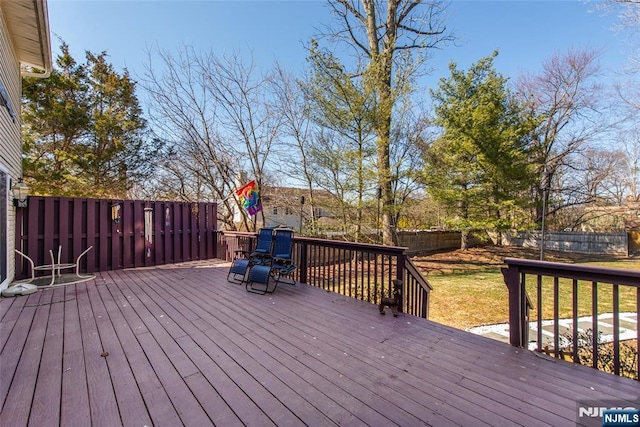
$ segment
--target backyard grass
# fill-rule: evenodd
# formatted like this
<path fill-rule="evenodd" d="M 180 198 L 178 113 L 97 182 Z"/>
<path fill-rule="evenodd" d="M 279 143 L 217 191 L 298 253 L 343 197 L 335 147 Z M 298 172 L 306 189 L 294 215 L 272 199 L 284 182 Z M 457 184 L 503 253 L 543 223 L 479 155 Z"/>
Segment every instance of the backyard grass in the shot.
<path fill-rule="evenodd" d="M 503 247 L 471 248 L 467 251 L 455 251 L 419 256 L 412 259 L 434 288 L 431 294 L 429 318 L 434 321 L 461 329 L 466 329 L 476 326 L 499 323 L 506 323 L 508 318 L 508 293 L 500 271 L 505 257 L 539 259 L 539 253 L 531 249 Z M 640 270 L 640 259 L 593 258 L 578 254 L 554 253 L 547 253 L 545 259 L 549 261 L 577 263 L 632 270 Z M 561 280 L 559 284 L 560 306 L 560 317 L 572 317 L 572 282 Z M 580 283 L 578 291 L 579 315 L 591 315 L 591 283 Z M 552 303 L 544 304 L 547 300 L 551 301 L 554 285 L 552 279 L 545 279 L 542 284 L 543 318 L 553 318 Z M 612 300 L 611 285 L 598 285 L 598 304 L 600 313 L 611 312 Z M 626 287 L 620 287 L 620 311 L 637 311 L 635 291 Z M 528 283 L 527 287 L 535 307 L 537 294 L 535 279 L 532 283 Z"/>

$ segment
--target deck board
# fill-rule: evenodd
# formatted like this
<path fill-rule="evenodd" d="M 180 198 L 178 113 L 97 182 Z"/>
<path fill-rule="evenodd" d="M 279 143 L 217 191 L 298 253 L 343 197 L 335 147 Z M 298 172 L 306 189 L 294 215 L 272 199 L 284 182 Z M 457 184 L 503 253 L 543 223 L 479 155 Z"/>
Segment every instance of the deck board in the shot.
<path fill-rule="evenodd" d="M 77 298 L 80 322 L 80 335 L 82 339 L 84 363 L 88 394 L 88 399 L 92 425 L 120 425 L 121 421 L 116 398 L 106 359 L 102 354 L 109 349 L 109 344 L 103 345 L 98 328 L 98 323 L 101 310 L 100 303 L 96 298 L 95 287 L 90 284 L 85 283 L 78 285 Z M 50 291 L 44 290 L 45 294 Z"/>
<path fill-rule="evenodd" d="M 117 378 L 117 381 L 112 381 L 121 419 L 124 425 L 135 425 L 141 423 L 146 426 L 151 424 L 151 418 L 140 419 L 139 414 L 147 412 L 141 395 L 137 387 L 137 382 L 127 358 L 122 343 L 126 341 L 119 336 L 117 330 L 127 325 L 122 324 L 112 297 L 106 286 L 95 286 L 90 294 L 97 301 L 101 301 L 101 305 L 94 305 L 94 314 L 98 320 L 97 324 L 100 335 L 101 342 L 110 344 L 108 346 L 103 344 L 105 359 L 111 378 Z"/>
<path fill-rule="evenodd" d="M 80 323 L 80 315 L 78 306 L 77 295 L 81 291 L 75 287 L 64 287 L 65 294 L 64 313 L 64 346 L 62 358 L 62 367 L 63 373 L 61 389 L 61 413 L 60 424 L 67 426 L 83 426 L 90 425 L 91 419 L 88 390 L 84 360 L 84 353 Z"/>
<path fill-rule="evenodd" d="M 60 415 L 60 401 L 62 378 L 63 329 L 64 315 L 64 290 L 60 288 L 49 293 L 52 297 L 46 328 L 46 332 L 37 381 L 31 409 L 31 419 L 33 424 L 40 426 L 56 425 Z"/>
<path fill-rule="evenodd" d="M 639 383 L 571 364 L 411 316 L 381 316 L 373 305 L 302 284 L 281 284 L 273 294 L 259 295 L 246 292 L 243 286 L 226 282 L 228 264 L 198 263 L 98 273 L 96 280 L 43 290 L 29 296 L 0 299 L 0 425 L 78 426 L 157 425 L 219 426 L 378 425 L 419 426 L 574 425 L 577 400 L 621 397 L 636 403 L 640 398 Z"/>
<path fill-rule="evenodd" d="M 19 333 L 15 335 L 17 342 L 7 342 L 5 348 L 9 354 L 8 361 L 2 357 L 0 368 L 2 372 L 0 379 L 2 383 L 2 395 L 4 402 L 0 416 L 0 425 L 20 425 L 19 421 L 29 417 L 35 389 L 46 331 L 46 325 L 48 321 L 48 314 L 52 293 L 43 293 L 40 295 L 30 294 L 23 310 L 24 316 L 20 316 L 17 325 L 24 321 L 24 327 L 29 331 L 27 335 Z M 15 364 L 9 364 L 11 360 Z"/>

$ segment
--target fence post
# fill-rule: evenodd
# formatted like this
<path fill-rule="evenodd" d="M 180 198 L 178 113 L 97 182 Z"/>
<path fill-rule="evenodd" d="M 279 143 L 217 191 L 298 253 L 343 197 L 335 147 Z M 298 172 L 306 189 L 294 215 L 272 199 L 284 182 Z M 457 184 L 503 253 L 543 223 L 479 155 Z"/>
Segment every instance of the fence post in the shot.
<path fill-rule="evenodd" d="M 523 342 L 526 330 L 523 328 L 528 328 L 525 311 L 523 309 L 526 303 L 524 299 L 524 293 L 520 281 L 518 268 L 513 266 L 509 266 L 501 269 L 505 283 L 508 289 L 509 297 L 509 338 L 511 346 L 524 347 Z"/>

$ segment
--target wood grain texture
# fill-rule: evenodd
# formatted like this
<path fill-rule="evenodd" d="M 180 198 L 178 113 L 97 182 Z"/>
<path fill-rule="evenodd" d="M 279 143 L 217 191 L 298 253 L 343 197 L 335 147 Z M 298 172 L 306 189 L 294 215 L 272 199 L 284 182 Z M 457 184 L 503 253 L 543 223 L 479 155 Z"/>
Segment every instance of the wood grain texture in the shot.
<path fill-rule="evenodd" d="M 407 315 L 381 317 L 376 306 L 303 284 L 280 285 L 275 293 L 263 296 L 245 292 L 245 287 L 226 282 L 228 263 L 197 262 L 159 267 L 101 272 L 94 280 L 62 288 L 44 289 L 32 295 L 0 301 L 0 425 L 115 426 L 119 425 L 322 426 L 336 425 L 407 426 L 575 425 L 577 401 L 618 398 L 637 401 L 640 394 L 638 382 L 546 357 L 503 343 Z"/>

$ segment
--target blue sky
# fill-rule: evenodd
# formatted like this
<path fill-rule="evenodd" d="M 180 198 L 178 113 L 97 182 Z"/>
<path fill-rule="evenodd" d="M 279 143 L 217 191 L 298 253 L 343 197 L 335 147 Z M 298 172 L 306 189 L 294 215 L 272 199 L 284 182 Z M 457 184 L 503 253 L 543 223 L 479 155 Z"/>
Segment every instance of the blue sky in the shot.
<path fill-rule="evenodd" d="M 125 1 L 49 0 L 50 27 L 55 55 L 59 36 L 70 45 L 72 56 L 83 61 L 85 49 L 96 53 L 106 50 L 113 65 L 119 69 L 126 66 L 134 77 L 143 73 L 147 49 L 153 46 L 170 51 L 187 44 L 202 50 L 212 50 L 218 54 L 237 52 L 247 56 L 252 55 L 258 67 L 270 67 L 276 59 L 282 64 L 294 70 L 301 70 L 305 65 L 306 52 L 304 46 L 324 25 L 333 21 L 324 2 L 313 0 L 265 1 Z M 570 48 L 590 47 L 602 51 L 602 64 L 605 72 L 614 73 L 621 71 L 629 52 L 624 38 L 613 30 L 617 17 L 593 11 L 594 4 L 580 1 L 465 1 L 453 0 L 448 8 L 446 23 L 458 36 L 457 46 L 450 46 L 435 52 L 429 65 L 435 68 L 430 77 L 423 81 L 424 86 L 435 87 L 438 78 L 449 74 L 447 68 L 450 59 L 456 61 L 461 69 L 469 67 L 472 63 L 498 49 L 501 53 L 495 62 L 497 70 L 507 77 L 516 78 L 521 72 L 538 72 L 543 61 Z"/>

